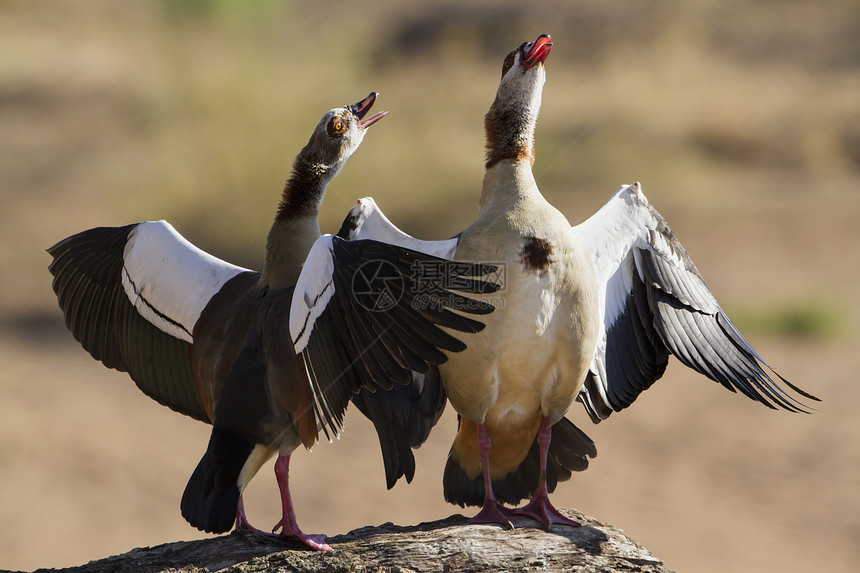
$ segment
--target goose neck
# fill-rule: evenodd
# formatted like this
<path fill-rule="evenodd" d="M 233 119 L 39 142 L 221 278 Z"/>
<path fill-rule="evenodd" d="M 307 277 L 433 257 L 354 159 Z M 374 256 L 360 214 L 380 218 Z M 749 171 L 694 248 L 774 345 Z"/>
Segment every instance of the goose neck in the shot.
<path fill-rule="evenodd" d="M 487 169 L 484 176 L 480 201 L 481 210 L 496 204 L 511 205 L 521 201 L 541 196 L 533 176 L 530 159 L 505 159 Z"/>
<path fill-rule="evenodd" d="M 316 215 L 301 217 L 292 217 L 285 219 L 276 219 L 271 228 L 267 237 L 265 259 L 260 281 L 260 285 L 272 288 L 283 288 L 295 285 L 305 260 L 313 244 L 321 235 L 318 220 Z"/>

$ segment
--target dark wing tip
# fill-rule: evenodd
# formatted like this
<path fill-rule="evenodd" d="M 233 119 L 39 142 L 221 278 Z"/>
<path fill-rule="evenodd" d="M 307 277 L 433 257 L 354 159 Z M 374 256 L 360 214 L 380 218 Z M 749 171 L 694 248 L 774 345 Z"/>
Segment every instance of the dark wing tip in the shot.
<path fill-rule="evenodd" d="M 778 373 L 774 371 L 774 374 L 784 383 L 790 388 L 797 393 L 806 398 L 818 402 L 822 402 L 822 400 L 811 393 L 807 392 L 795 385 L 785 378 Z"/>

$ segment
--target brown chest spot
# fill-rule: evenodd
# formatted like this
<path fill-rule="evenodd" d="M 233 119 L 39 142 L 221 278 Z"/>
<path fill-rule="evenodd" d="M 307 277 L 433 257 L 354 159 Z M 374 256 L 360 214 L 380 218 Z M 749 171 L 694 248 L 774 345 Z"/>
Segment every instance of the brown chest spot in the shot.
<path fill-rule="evenodd" d="M 538 274 L 547 270 L 552 263 L 551 256 L 553 252 L 553 245 L 548 240 L 530 235 L 523 236 L 524 241 L 521 256 L 526 270 Z"/>

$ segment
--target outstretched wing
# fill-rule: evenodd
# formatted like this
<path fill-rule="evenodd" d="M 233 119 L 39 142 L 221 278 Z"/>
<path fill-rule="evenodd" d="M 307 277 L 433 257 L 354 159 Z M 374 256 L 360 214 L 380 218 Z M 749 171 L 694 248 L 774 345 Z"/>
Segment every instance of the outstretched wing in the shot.
<path fill-rule="evenodd" d="M 436 366 L 427 374 L 412 372 L 413 383 L 406 387 L 394 386 L 391 390 L 373 392 L 364 388 L 351 399 L 365 416 L 373 422 L 379 438 L 388 488 L 392 488 L 402 475 L 409 483 L 414 475 L 415 461 L 411 449 L 419 447 L 427 438 L 431 429 L 443 412 L 447 398 Z M 346 240 L 372 239 L 433 255 L 445 259 L 452 259 L 458 243 L 458 237 L 439 241 L 425 241 L 414 238 L 397 228 L 382 212 L 370 196 L 358 200 L 342 223 L 338 236 Z"/>
<path fill-rule="evenodd" d="M 290 330 L 296 353 L 300 354 L 311 385 L 317 417 L 323 427 L 339 433 L 345 408 L 353 394 L 363 387 L 390 389 L 393 383 L 410 384 L 414 372 L 427 373 L 431 365 L 445 362 L 448 358 L 443 351 L 460 352 L 466 345 L 440 327 L 462 332 L 480 332 L 484 324 L 459 313 L 486 314 L 493 310 L 493 306 L 458 293 L 489 293 L 498 289 L 498 285 L 473 278 L 495 271 L 492 266 L 457 263 L 373 240 L 348 241 L 327 235 L 317 240 L 309 254 L 294 291 L 290 313 Z M 420 268 L 433 267 L 433 280 L 427 280 Z"/>
<path fill-rule="evenodd" d="M 805 412 L 808 408 L 786 389 L 812 400 L 818 399 L 801 390 L 774 372 L 734 326 L 710 292 L 694 264 L 661 215 L 651 206 L 637 183 L 620 188 L 605 206 L 585 222 L 573 228 L 592 256 L 600 293 L 600 306 L 603 326 L 587 378 L 578 397 L 593 420 L 597 422 L 628 406 L 664 373 L 670 353 L 683 363 L 733 391 L 738 391 L 768 407 Z"/>
<path fill-rule="evenodd" d="M 54 277 L 52 286 L 64 315 L 66 324 L 80 344 L 95 358 L 108 367 L 127 372 L 142 391 L 157 401 L 179 412 L 203 421 L 210 421 L 210 416 L 193 379 L 188 356 L 194 325 L 208 301 L 231 278 L 246 270 L 221 261 L 196 248 L 164 221 L 133 224 L 122 227 L 103 227 L 88 230 L 62 240 L 48 250 L 53 259 L 48 269 Z"/>
<path fill-rule="evenodd" d="M 426 241 L 417 239 L 405 233 L 390 222 L 371 197 L 365 197 L 357 201 L 343 222 L 337 236 L 346 240 L 371 239 L 406 248 L 415 251 L 432 255 L 444 259 L 452 259 L 458 243 L 458 237 L 445 240 L 433 241 Z"/>

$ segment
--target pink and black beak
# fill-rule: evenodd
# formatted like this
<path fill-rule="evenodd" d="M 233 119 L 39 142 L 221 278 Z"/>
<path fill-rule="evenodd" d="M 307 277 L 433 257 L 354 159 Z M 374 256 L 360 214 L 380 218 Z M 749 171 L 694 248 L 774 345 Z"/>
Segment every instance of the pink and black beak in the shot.
<path fill-rule="evenodd" d="M 359 119 L 359 124 L 364 130 L 387 115 L 390 112 L 386 111 L 377 113 L 365 119 L 364 118 L 375 102 L 379 92 L 372 92 L 369 96 L 353 105 L 348 106 L 349 111 L 355 115 Z"/>
<path fill-rule="evenodd" d="M 551 50 L 553 44 L 549 34 L 541 34 L 532 44 L 526 43 L 521 47 L 522 55 L 522 60 L 524 69 L 528 69 L 536 64 L 545 62 Z"/>

